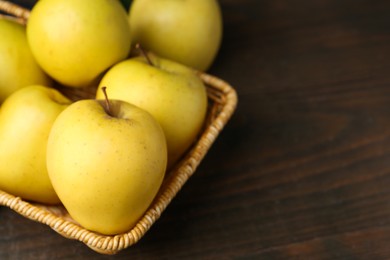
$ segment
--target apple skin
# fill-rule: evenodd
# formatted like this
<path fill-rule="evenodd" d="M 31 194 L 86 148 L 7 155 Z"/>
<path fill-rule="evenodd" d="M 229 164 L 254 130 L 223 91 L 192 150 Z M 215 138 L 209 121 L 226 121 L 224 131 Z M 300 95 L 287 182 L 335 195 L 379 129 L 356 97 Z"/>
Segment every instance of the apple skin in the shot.
<path fill-rule="evenodd" d="M 74 103 L 61 113 L 55 122 L 49 137 L 47 163 L 50 178 L 58 195 L 71 216 L 80 224 L 87 229 L 108 235 L 118 234 L 129 230 L 145 212 L 158 192 L 165 174 L 167 159 L 166 141 L 162 129 L 156 121 L 149 113 L 123 101 L 110 100 L 111 108 L 115 117 L 108 115 L 104 107 L 104 101 L 90 100 L 82 100 Z"/>
<path fill-rule="evenodd" d="M 54 121 L 57 117 L 70 103 L 68 99 L 54 89 L 38 85 L 24 87 L 13 93 L 6 99 L 1 108 L 0 117 L 0 189 L 28 200 L 49 204 L 58 204 L 60 202 L 52 186 L 47 172 L 46 163 L 46 146 L 50 130 Z"/>
<path fill-rule="evenodd" d="M 101 73 L 114 64 L 128 56 L 131 45 L 129 26 L 126 12 L 118 0 L 41 0 L 36 3 L 31 12 L 27 25 L 27 36 L 33 54 L 40 65 L 48 74 L 63 85 L 71 87 L 84 87 L 92 85 L 98 80 Z"/>
<path fill-rule="evenodd" d="M 11 19 L 5 18 L 0 18 L 0 30 L 1 34 L 0 47 L 0 102 L 4 101 L 10 94 L 23 87 L 30 85 L 39 84 L 49 86 L 52 84 L 51 80 L 38 65 L 32 54 L 27 41 L 25 27 Z"/>
<path fill-rule="evenodd" d="M 176 62 L 160 58 L 149 53 L 150 58 L 155 66 L 150 66 L 142 56 L 129 59 L 113 66 L 105 75 L 99 85 L 96 96 L 98 99 L 103 97 L 102 87 L 106 85 L 108 94 L 111 98 L 123 100 L 133 104 L 147 111 L 152 114 L 162 127 L 166 136 L 168 148 L 168 166 L 171 167 L 184 153 L 194 142 L 203 125 L 207 111 L 207 96 L 206 87 L 193 70 Z"/>
<path fill-rule="evenodd" d="M 223 27 L 222 17 L 220 7 L 217 0 L 188 0 L 184 1 L 172 0 L 157 1 L 153 0 L 135 0 L 130 7 L 129 12 L 129 19 L 131 34 L 134 42 L 139 43 L 146 49 L 153 52 L 162 57 L 179 62 L 183 64 L 201 71 L 206 71 L 212 64 L 216 56 L 221 44 Z"/>

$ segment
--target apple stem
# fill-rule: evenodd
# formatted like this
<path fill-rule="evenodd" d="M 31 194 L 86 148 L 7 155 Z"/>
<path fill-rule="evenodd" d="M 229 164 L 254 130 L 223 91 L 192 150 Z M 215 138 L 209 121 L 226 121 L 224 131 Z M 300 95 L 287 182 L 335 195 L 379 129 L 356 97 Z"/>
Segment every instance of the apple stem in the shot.
<path fill-rule="evenodd" d="M 136 46 L 137 49 L 140 50 L 140 51 L 142 55 L 143 56 L 144 56 L 147 61 L 147 62 L 150 66 L 154 66 L 154 65 L 146 51 L 141 47 L 140 43 L 137 43 Z"/>
<path fill-rule="evenodd" d="M 107 114 L 111 116 L 113 116 L 111 109 L 111 107 L 108 97 L 106 88 L 107 90 L 107 87 L 105 86 L 103 86 L 102 89 L 103 93 L 105 97 L 106 109 Z"/>

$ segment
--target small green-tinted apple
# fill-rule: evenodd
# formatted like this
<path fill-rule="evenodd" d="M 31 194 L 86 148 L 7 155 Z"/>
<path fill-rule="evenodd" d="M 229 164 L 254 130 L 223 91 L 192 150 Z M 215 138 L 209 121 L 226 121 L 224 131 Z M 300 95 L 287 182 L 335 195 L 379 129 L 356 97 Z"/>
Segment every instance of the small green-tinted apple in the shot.
<path fill-rule="evenodd" d="M 147 49 L 165 58 L 176 61 L 199 70 L 204 71 L 208 69 L 214 60 L 221 44 L 223 25 L 220 7 L 217 0 L 163 0 L 159 1 L 151 0 L 134 0 L 129 10 L 129 20 L 133 41 L 139 43 Z"/>
<path fill-rule="evenodd" d="M 0 18 L 0 36 L 1 34 L 0 46 L 0 102 L 4 101 L 11 93 L 23 87 L 34 84 L 50 85 L 51 81 L 39 66 L 33 56 L 27 42 L 25 27 L 18 23 L 14 20 L 3 17 L 4 18 Z"/>
<path fill-rule="evenodd" d="M 84 87 L 93 84 L 105 70 L 117 62 L 126 58 L 130 50 L 131 43 L 127 15 L 119 0 L 39 0 L 33 8 L 27 24 L 27 37 L 34 56 L 43 69 L 56 80 L 64 85 L 71 87 Z"/>
<path fill-rule="evenodd" d="M 123 101 L 109 100 L 109 107 L 104 100 L 82 100 L 76 102 L 67 108 L 56 120 L 49 137 L 47 163 L 50 178 L 58 195 L 71 216 L 80 224 L 87 229 L 108 235 L 121 233 L 129 230 L 145 212 L 158 192 L 165 174 L 167 159 L 166 141 L 161 127 L 149 113 Z"/>
<path fill-rule="evenodd" d="M 48 204 L 55 204 L 60 202 L 52 186 L 47 172 L 46 163 L 46 147 L 49 134 L 53 123 L 56 118 L 71 102 L 55 89 L 50 88 L 38 85 L 24 87 L 10 95 L 3 104 L 0 111 L 0 189 L 25 199 Z"/>
<path fill-rule="evenodd" d="M 101 87 L 106 86 L 109 94 L 112 98 L 124 100 L 137 106 L 147 111 L 152 114 L 162 127 L 166 136 L 168 148 L 168 161 L 169 167 L 173 165 L 194 142 L 202 127 L 207 110 L 207 96 L 206 87 L 197 75 L 192 70 L 187 67 L 175 62 L 160 58 L 154 55 L 150 55 L 153 65 L 148 64 L 143 56 L 129 59 L 113 66 L 105 75 L 100 83 L 97 93 L 97 98 L 102 98 L 102 94 Z"/>

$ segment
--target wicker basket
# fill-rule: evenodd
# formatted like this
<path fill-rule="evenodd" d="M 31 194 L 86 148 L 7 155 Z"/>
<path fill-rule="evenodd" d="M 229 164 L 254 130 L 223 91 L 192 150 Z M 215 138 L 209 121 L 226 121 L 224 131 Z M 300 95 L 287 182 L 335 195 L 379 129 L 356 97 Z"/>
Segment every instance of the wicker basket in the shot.
<path fill-rule="evenodd" d="M 227 83 L 222 80 L 210 75 L 203 73 L 198 73 L 207 87 L 209 102 L 208 116 L 203 130 L 201 134 L 194 144 L 181 161 L 167 174 L 158 194 L 152 204 L 135 226 L 126 233 L 110 236 L 103 235 L 87 230 L 76 223 L 69 215 L 63 206 L 49 206 L 41 204 L 27 202 L 20 198 L 0 190 L 0 204 L 10 208 L 22 216 L 49 226 L 51 228 L 66 238 L 77 240 L 82 242 L 95 251 L 104 254 L 114 254 L 138 242 L 161 215 L 166 208 L 185 183 L 192 175 L 207 152 L 235 110 L 237 102 L 237 95 L 234 89 Z M 0 10 L 17 18 L 20 23 L 25 23 L 29 16 L 29 10 L 23 8 L 7 1 L 0 1 Z M 63 88 L 58 88 L 65 94 L 74 100 L 92 97 L 93 90 L 78 90 Z"/>

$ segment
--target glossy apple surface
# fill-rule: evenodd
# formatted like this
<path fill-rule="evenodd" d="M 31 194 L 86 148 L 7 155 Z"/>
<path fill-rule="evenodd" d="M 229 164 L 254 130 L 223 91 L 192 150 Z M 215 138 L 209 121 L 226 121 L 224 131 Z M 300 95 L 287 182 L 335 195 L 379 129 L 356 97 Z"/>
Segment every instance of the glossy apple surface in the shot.
<path fill-rule="evenodd" d="M 32 54 L 27 41 L 25 27 L 14 20 L 6 18 L 0 18 L 0 88 L 0 102 L 4 101 L 10 94 L 23 87 L 35 84 L 41 84 L 46 86 L 51 85 L 51 81 L 39 66 Z"/>
<path fill-rule="evenodd" d="M 129 19 L 132 37 L 135 42 L 139 43 L 147 49 L 162 57 L 179 62 L 196 69 L 203 71 L 207 70 L 213 62 L 219 50 L 222 38 L 223 25 L 220 7 L 217 0 L 163 0 L 159 1 L 151 0 L 135 0 L 130 7 L 129 12 Z"/>
<path fill-rule="evenodd" d="M 36 3 L 31 12 L 27 25 L 27 36 L 33 54 L 43 69 L 52 77 L 62 84 L 71 87 L 84 87 L 93 84 L 105 70 L 117 62 L 126 58 L 129 52 L 131 43 L 127 15 L 119 0 L 41 0 Z"/>
<path fill-rule="evenodd" d="M 54 121 L 57 117 L 71 102 L 56 90 L 38 85 L 34 85 L 20 89 L 7 98 L 1 107 L 0 116 L 0 189 L 28 200 L 50 204 L 56 204 L 60 202 L 52 186 L 47 172 L 46 161 L 46 147 L 50 131 Z"/>
<path fill-rule="evenodd" d="M 167 159 L 166 142 L 162 129 L 153 117 L 147 112 L 127 103 L 120 101 L 111 100 L 111 113 L 107 112 L 104 101 L 88 100 L 82 100 L 71 105 L 62 113 L 55 122 L 49 137 L 47 162 L 49 174 L 55 190 L 71 216 L 79 223 L 86 228 L 104 234 L 117 234 L 129 230 L 146 211 L 159 189 L 165 173 Z"/>

